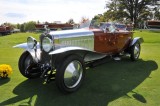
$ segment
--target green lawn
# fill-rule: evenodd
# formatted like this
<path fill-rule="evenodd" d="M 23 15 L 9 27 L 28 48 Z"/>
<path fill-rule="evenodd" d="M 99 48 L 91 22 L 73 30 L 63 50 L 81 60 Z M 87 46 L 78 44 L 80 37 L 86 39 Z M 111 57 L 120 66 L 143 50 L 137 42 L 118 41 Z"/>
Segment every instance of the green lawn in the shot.
<path fill-rule="evenodd" d="M 33 36 L 37 39 L 39 38 L 39 34 L 27 33 L 21 33 L 0 37 L 0 64 L 7 64 L 11 65 L 13 69 L 13 73 L 10 79 L 0 79 L 0 106 L 8 105 L 11 106 L 160 106 L 160 67 L 159 69 L 160 62 L 160 32 L 154 31 L 141 31 L 143 32 L 136 31 L 134 36 L 142 36 L 145 42 L 142 45 L 142 50 L 139 61 L 133 62 L 128 58 L 124 58 L 120 61 L 111 60 L 104 64 L 91 69 L 88 69 L 86 73 L 86 78 L 81 88 L 77 92 L 67 95 L 62 94 L 57 88 L 54 81 L 48 84 L 43 84 L 43 80 L 41 79 L 28 80 L 21 75 L 18 69 L 18 65 L 17 64 L 19 57 L 24 50 L 11 47 L 19 43 L 26 42 L 27 36 Z"/>

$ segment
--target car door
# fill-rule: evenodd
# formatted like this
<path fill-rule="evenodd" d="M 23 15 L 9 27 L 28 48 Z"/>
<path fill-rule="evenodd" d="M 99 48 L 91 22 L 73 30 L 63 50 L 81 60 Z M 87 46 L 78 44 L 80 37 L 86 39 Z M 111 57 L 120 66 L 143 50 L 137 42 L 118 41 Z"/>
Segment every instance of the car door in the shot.
<path fill-rule="evenodd" d="M 129 44 L 132 38 L 133 33 L 131 32 L 127 32 L 123 31 L 125 32 L 115 32 L 115 35 L 117 39 L 117 46 L 118 52 L 122 51 L 127 47 L 128 47 Z"/>
<path fill-rule="evenodd" d="M 103 31 L 97 31 L 99 32 L 94 32 L 95 36 L 94 37 L 94 44 L 95 42 L 94 46 L 94 50 L 98 52 L 103 53 L 112 54 L 117 52 L 117 39 L 115 33 L 110 32 L 106 32 L 106 33 Z"/>

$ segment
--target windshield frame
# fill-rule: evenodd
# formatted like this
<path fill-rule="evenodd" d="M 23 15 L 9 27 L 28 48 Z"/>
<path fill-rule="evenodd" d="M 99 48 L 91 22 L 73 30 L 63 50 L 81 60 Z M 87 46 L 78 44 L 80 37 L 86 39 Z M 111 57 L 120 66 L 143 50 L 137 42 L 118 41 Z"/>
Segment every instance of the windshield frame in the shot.
<path fill-rule="evenodd" d="M 118 30 L 116 31 L 121 30 L 127 31 L 126 30 L 126 28 L 125 27 L 121 28 L 118 26 L 122 26 L 120 25 L 125 26 L 125 24 L 118 23 L 114 22 L 101 22 L 94 20 L 87 20 L 85 21 L 80 23 L 77 28 L 80 29 L 84 28 L 87 29 L 98 29 L 103 30 L 108 29 L 110 33 L 111 32 Z"/>

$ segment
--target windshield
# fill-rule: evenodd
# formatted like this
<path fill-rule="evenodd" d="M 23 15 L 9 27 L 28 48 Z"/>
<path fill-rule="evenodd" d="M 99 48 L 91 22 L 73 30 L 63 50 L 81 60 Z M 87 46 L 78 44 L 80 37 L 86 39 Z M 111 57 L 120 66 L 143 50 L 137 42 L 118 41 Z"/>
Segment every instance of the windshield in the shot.
<path fill-rule="evenodd" d="M 92 20 L 86 20 L 85 22 L 81 22 L 77 28 L 100 28 L 100 23 L 96 21 Z"/>
<path fill-rule="evenodd" d="M 89 21 L 88 19 L 87 21 L 80 23 L 79 28 L 89 28 L 89 27 L 91 23 L 90 19 Z"/>
<path fill-rule="evenodd" d="M 81 29 L 82 28 L 95 29 L 99 29 L 103 30 L 107 28 L 110 30 L 110 29 L 114 30 L 112 29 L 117 30 L 126 30 L 126 26 L 127 25 L 113 22 L 99 22 L 95 20 L 87 20 L 87 21 L 80 23 L 78 27 L 76 27 Z"/>

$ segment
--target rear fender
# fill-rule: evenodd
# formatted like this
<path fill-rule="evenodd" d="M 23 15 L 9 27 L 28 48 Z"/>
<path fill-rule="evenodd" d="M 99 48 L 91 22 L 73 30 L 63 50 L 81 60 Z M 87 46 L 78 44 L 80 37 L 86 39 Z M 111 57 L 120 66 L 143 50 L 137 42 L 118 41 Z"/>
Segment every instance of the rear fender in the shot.
<path fill-rule="evenodd" d="M 135 37 L 130 44 L 130 46 L 132 46 L 138 42 L 140 43 L 140 44 L 144 42 L 143 38 L 141 37 Z"/>

